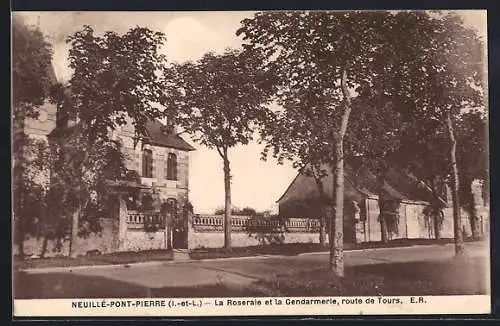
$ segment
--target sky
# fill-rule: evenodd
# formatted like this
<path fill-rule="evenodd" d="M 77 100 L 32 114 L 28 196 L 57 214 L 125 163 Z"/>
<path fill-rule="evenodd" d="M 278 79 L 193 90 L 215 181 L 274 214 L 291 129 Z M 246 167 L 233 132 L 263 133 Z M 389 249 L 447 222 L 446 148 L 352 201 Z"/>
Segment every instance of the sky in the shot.
<path fill-rule="evenodd" d="M 166 46 L 161 50 L 170 62 L 194 61 L 202 57 L 205 52 L 212 51 L 220 54 L 227 48 L 241 48 L 241 41 L 235 33 L 243 19 L 252 17 L 254 12 L 157 12 L 24 12 L 14 13 L 22 16 L 28 24 L 39 25 L 53 47 L 53 64 L 57 78 L 63 82 L 68 80 L 71 75 L 67 59 L 69 46 L 65 43 L 66 37 L 81 29 L 83 25 L 91 25 L 98 34 L 111 30 L 122 33 L 135 26 L 147 27 L 165 33 L 167 38 Z M 236 147 L 230 150 L 232 182 L 232 204 L 237 207 L 251 207 L 256 209 L 277 211 L 276 201 L 284 192 L 297 173 L 286 161 L 284 165 L 279 165 L 272 158 L 265 162 L 259 159 L 263 146 L 253 142 L 248 145 Z M 211 213 L 217 208 L 224 206 L 224 185 L 221 159 L 217 152 L 196 144 L 187 137 L 197 150 L 190 153 L 190 192 L 189 196 L 196 213 Z M 460 11 L 465 22 L 478 30 L 479 35 L 486 35 L 486 11 L 476 10 Z"/>

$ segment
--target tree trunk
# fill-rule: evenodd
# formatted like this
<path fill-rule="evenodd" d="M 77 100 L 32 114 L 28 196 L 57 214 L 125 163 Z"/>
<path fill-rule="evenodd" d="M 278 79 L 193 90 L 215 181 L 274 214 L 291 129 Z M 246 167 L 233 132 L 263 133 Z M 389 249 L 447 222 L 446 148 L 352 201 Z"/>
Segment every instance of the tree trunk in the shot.
<path fill-rule="evenodd" d="M 385 213 L 387 208 L 384 199 L 383 191 L 385 183 L 385 178 L 386 172 L 384 167 L 379 172 L 377 177 L 378 189 L 379 217 L 379 221 L 381 228 L 381 243 L 387 244 L 389 240 L 388 233 L 388 229 L 387 218 Z"/>
<path fill-rule="evenodd" d="M 332 168 L 333 180 L 332 209 L 332 214 L 329 233 L 330 252 L 329 265 L 330 269 L 336 273 L 340 277 L 344 277 L 343 230 L 344 181 L 344 163 L 343 142 L 347 129 L 350 115 L 352 108 L 351 96 L 347 86 L 347 70 L 343 68 L 341 79 L 341 89 L 344 100 L 344 109 L 341 116 L 339 130 L 333 130 L 332 134 L 334 150 L 333 155 L 333 164 Z"/>
<path fill-rule="evenodd" d="M 227 148 L 224 148 L 223 151 L 224 177 L 225 195 L 225 202 L 224 225 L 224 247 L 227 251 L 231 249 L 231 212 L 232 208 L 231 201 L 231 182 L 230 167 L 230 163 L 228 157 Z"/>
<path fill-rule="evenodd" d="M 451 182 L 450 186 L 452 198 L 453 209 L 454 231 L 455 253 L 456 257 L 464 254 L 463 236 L 462 234 L 461 219 L 459 199 L 458 195 L 459 187 L 459 180 L 457 164 L 456 159 L 456 148 L 457 144 L 454 132 L 453 124 L 451 118 L 451 112 L 448 112 L 446 118 L 446 124 L 449 138 L 451 146 L 449 154 L 450 161 L 452 169 Z"/>
<path fill-rule="evenodd" d="M 325 224 L 326 220 L 325 211 L 326 210 L 322 209 L 322 214 L 320 217 L 320 223 L 319 242 L 321 247 L 325 247 L 326 245 L 326 228 Z"/>
<path fill-rule="evenodd" d="M 430 210 L 432 221 L 433 221 L 434 231 L 434 236 L 436 240 L 440 240 L 441 222 L 440 224 L 442 211 L 441 210 L 440 200 L 436 187 L 436 181 L 434 176 L 429 177 L 430 181 L 430 185 L 432 193 L 432 198 L 433 202 L 431 204 L 432 206 L 430 207 L 431 211 Z"/>
<path fill-rule="evenodd" d="M 20 259 L 23 260 L 24 260 L 25 256 L 24 247 L 24 235 L 19 235 L 18 242 L 17 241 L 18 249 L 18 254 Z"/>
<path fill-rule="evenodd" d="M 44 236 L 42 246 L 40 254 L 40 258 L 45 258 L 45 255 L 47 251 L 48 243 L 48 238 L 45 234 Z"/>
<path fill-rule="evenodd" d="M 468 201 L 465 208 L 466 208 L 469 214 L 469 220 L 473 239 L 477 239 L 480 237 L 479 224 L 479 220 L 476 207 L 476 203 L 475 196 L 472 187 L 473 180 L 464 180 L 465 184 L 463 185 L 465 188 L 466 194 Z"/>
<path fill-rule="evenodd" d="M 388 230 L 387 221 L 386 217 L 382 211 L 382 208 L 380 208 L 379 218 L 381 227 L 381 242 L 385 244 L 389 243 L 388 242 Z"/>
<path fill-rule="evenodd" d="M 79 222 L 81 208 L 79 205 L 78 208 L 74 211 L 72 215 L 71 236 L 69 246 L 69 256 L 76 259 L 77 253 L 78 238 Z"/>
<path fill-rule="evenodd" d="M 470 215 L 470 221 L 472 236 L 473 239 L 476 240 L 480 238 L 480 234 L 479 225 L 480 227 L 479 219 L 477 215 L 477 211 L 475 205 L 472 208 L 471 206 Z"/>
<path fill-rule="evenodd" d="M 441 229 L 440 225 L 440 221 L 442 218 L 441 214 L 443 213 L 439 210 L 436 210 L 434 216 L 433 215 L 434 225 L 434 231 L 435 239 L 438 240 L 440 239 L 440 233 Z"/>
<path fill-rule="evenodd" d="M 344 276 L 343 238 L 343 223 L 344 189 L 344 170 L 343 147 L 342 141 L 341 141 L 335 145 L 335 162 L 332 170 L 333 176 L 333 194 L 332 198 L 333 200 L 332 205 L 333 209 L 332 220 L 330 224 L 330 234 L 329 238 L 330 242 L 330 247 L 329 268 L 336 273 L 340 278 Z"/>
<path fill-rule="evenodd" d="M 17 191 L 20 193 L 14 193 L 14 196 L 17 197 L 16 203 L 17 205 L 17 216 L 15 216 L 15 232 L 14 237 L 16 241 L 18 248 L 18 254 L 20 259 L 22 260 L 25 258 L 24 245 L 25 234 L 26 234 L 24 229 L 25 225 L 22 212 L 24 204 L 23 205 L 24 191 Z"/>
<path fill-rule="evenodd" d="M 317 185 L 320 199 L 320 224 L 319 241 L 321 247 L 325 247 L 326 243 L 326 227 L 327 221 L 326 223 L 328 217 L 326 216 L 328 211 L 326 207 L 328 204 L 328 199 L 325 193 L 323 184 L 321 179 L 318 175 L 314 170 L 314 167 L 312 167 L 313 171 L 312 171 Z"/>

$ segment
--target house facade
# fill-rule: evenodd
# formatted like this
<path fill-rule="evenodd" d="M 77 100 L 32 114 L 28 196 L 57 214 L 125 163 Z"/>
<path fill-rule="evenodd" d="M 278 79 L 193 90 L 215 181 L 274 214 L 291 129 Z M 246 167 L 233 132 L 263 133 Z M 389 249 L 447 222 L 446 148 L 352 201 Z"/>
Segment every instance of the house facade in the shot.
<path fill-rule="evenodd" d="M 448 187 L 443 187 L 443 193 L 438 197 L 440 209 L 439 214 L 433 214 L 430 203 L 434 202 L 431 190 L 422 182 L 409 174 L 393 169 L 388 172 L 385 182 L 380 192 L 374 173 L 368 170 L 354 170 L 346 165 L 345 172 L 344 209 L 344 220 L 343 227 L 345 243 L 356 243 L 381 241 L 382 234 L 379 216 L 381 212 L 389 222 L 387 235 L 389 240 L 404 239 L 421 239 L 454 238 L 451 198 Z M 298 217 L 318 219 L 323 213 L 320 208 L 318 188 L 315 180 L 308 175 L 299 173 L 282 196 L 277 202 L 279 206 L 279 215 L 284 218 Z M 474 182 L 474 189 L 479 217 L 480 229 L 483 235 L 487 232 L 489 211 L 481 196 L 480 182 Z M 332 174 L 328 173 L 321 181 L 329 200 L 332 194 L 333 181 Z M 466 237 L 472 234 L 469 220 L 466 213 L 462 210 L 462 231 Z"/>
<path fill-rule="evenodd" d="M 126 168 L 140 178 L 134 182 L 124 180 L 110 184 L 110 192 L 116 193 L 114 209 L 101 219 L 102 231 L 85 238 L 80 238 L 76 248 L 79 255 L 95 252 L 133 251 L 157 249 L 187 248 L 187 219 L 185 211 L 189 204 L 189 154 L 194 148 L 176 133 L 175 129 L 157 120 L 147 122 L 145 136 L 137 139 L 131 121 L 112 132 L 111 137 L 120 143 L 125 159 Z M 29 138 L 48 143 L 57 127 L 58 113 L 55 105 L 47 102 L 38 109 L 39 113 L 38 119 L 26 118 L 13 129 L 13 139 L 22 132 Z M 26 239 L 24 246 L 26 254 L 37 256 L 42 250 L 44 234 Z M 62 246 L 57 246 L 55 241 L 50 240 L 44 256 L 65 255 L 69 254 L 69 237 L 63 240 Z M 50 179 L 50 171 L 39 171 L 39 182 L 47 183 Z M 13 253 L 17 252 L 16 245 Z"/>

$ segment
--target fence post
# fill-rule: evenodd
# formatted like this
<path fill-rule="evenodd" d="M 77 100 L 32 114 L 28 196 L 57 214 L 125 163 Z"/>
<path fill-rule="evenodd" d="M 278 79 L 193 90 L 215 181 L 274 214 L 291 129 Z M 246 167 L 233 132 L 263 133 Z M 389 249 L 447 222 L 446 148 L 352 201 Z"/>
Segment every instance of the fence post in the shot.
<path fill-rule="evenodd" d="M 193 218 L 194 214 L 193 213 L 190 209 L 186 209 L 185 213 L 186 215 L 186 224 L 185 222 L 186 228 L 186 246 L 188 250 L 192 249 L 194 246 L 194 242 L 192 241 L 195 237 L 195 230 L 193 226 Z"/>
<path fill-rule="evenodd" d="M 118 249 L 120 250 L 124 250 L 125 246 L 127 230 L 127 213 L 128 215 L 126 203 L 122 196 L 118 194 Z"/>
<path fill-rule="evenodd" d="M 164 210 L 165 225 L 166 241 L 166 249 L 168 250 L 172 250 L 172 215 L 166 207 Z"/>

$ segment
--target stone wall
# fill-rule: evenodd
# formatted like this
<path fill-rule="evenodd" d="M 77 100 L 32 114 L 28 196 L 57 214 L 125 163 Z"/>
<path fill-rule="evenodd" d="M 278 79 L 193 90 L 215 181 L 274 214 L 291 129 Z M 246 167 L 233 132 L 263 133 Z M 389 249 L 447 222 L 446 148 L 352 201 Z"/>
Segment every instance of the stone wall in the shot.
<path fill-rule="evenodd" d="M 167 233 L 163 230 L 159 231 L 149 232 L 142 230 L 132 230 L 128 229 L 125 237 L 124 246 L 121 251 L 132 251 L 155 250 L 161 250 L 167 248 Z"/>
<path fill-rule="evenodd" d="M 102 231 L 96 234 L 91 234 L 86 238 L 79 238 L 76 248 L 77 255 L 85 255 L 91 251 L 98 250 L 102 253 L 108 253 L 113 251 L 113 220 L 110 218 L 103 218 L 101 221 Z M 46 257 L 65 256 L 69 256 L 69 238 L 62 241 L 61 249 L 56 248 L 56 242 L 51 240 L 47 241 L 47 249 L 45 255 Z M 24 248 L 25 254 L 28 256 L 40 256 L 43 244 L 43 237 L 38 238 L 34 237 L 30 237 L 25 241 Z M 13 245 L 13 254 L 18 255 L 18 249 L 17 245 Z"/>
<path fill-rule="evenodd" d="M 250 234 L 239 232 L 233 232 L 231 235 L 232 247 L 241 247 L 254 246 L 268 244 L 299 243 L 319 243 L 319 233 L 281 233 L 283 234 L 270 233 Z M 194 234 L 190 234 L 189 249 L 206 248 L 222 248 L 224 245 L 224 234 L 221 232 L 214 233 L 204 232 L 194 232 Z"/>
<path fill-rule="evenodd" d="M 428 203 L 406 201 L 401 203 L 399 211 L 399 217 L 398 232 L 389 234 L 389 240 L 404 239 L 435 239 L 434 220 L 425 216 L 424 209 Z M 366 199 L 366 211 L 368 212 L 366 220 L 361 222 L 360 233 L 358 236 L 364 242 L 375 242 L 381 240 L 380 223 L 378 217 L 379 211 L 377 199 Z M 445 207 L 443 210 L 444 217 L 439 234 L 440 238 L 454 238 L 454 231 L 453 212 L 452 207 Z M 489 229 L 489 209 L 486 207 L 478 207 L 478 214 L 480 226 L 480 232 L 482 229 L 482 234 L 486 234 Z M 461 209 L 461 221 L 463 236 L 468 237 L 472 235 L 469 218 L 467 212 Z"/>
<path fill-rule="evenodd" d="M 267 219 L 259 217 L 241 216 L 232 216 L 232 224 L 231 241 L 233 247 L 243 247 L 270 244 L 297 243 L 319 243 L 319 220 L 300 218 L 276 219 Z M 219 215 L 195 215 L 189 225 L 189 230 L 188 241 L 189 249 L 206 248 L 219 248 L 224 246 L 223 216 Z"/>
<path fill-rule="evenodd" d="M 162 250 L 167 249 L 167 231 L 163 226 L 156 230 L 152 231 L 145 230 L 143 220 L 133 223 L 130 218 L 132 216 L 136 217 L 137 212 L 128 212 L 122 209 L 117 215 L 110 214 L 110 218 L 105 218 L 101 219 L 102 231 L 96 234 L 91 234 L 86 238 L 79 238 L 76 248 L 77 255 L 85 255 L 91 252 L 97 251 L 102 254 L 114 252 L 156 250 Z M 69 256 L 69 236 L 68 239 L 63 240 L 61 248 L 57 249 L 55 241 L 48 241 L 45 257 L 65 256 Z M 26 240 L 24 246 L 25 254 L 28 256 L 38 257 L 41 253 L 43 244 L 43 238 L 38 238 L 31 237 Z M 118 235 L 120 223 L 117 223 L 120 219 L 124 219 L 122 232 Z M 13 249 L 14 255 L 18 255 L 18 247 L 14 245 Z M 148 214 L 140 214 L 143 219 L 146 216 L 151 216 Z M 115 245 L 115 240 L 119 237 L 120 239 L 119 243 Z"/>

